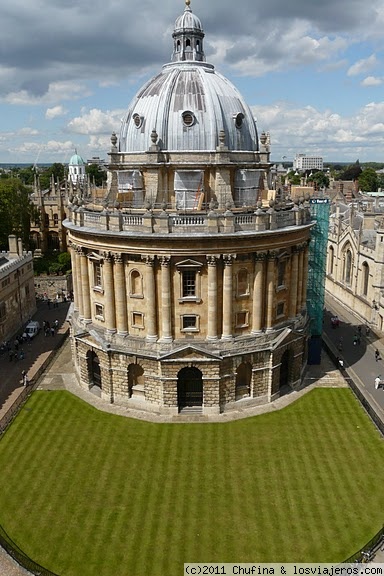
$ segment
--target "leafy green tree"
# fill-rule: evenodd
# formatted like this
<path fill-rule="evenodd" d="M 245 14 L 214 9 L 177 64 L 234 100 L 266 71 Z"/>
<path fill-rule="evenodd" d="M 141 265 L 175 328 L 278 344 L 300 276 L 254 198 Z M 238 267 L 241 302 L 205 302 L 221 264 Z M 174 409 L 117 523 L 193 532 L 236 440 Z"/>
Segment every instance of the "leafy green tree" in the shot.
<path fill-rule="evenodd" d="M 378 187 L 378 177 L 374 168 L 367 168 L 361 172 L 358 179 L 359 185 L 359 189 L 364 192 L 370 192 L 377 191 Z"/>
<path fill-rule="evenodd" d="M 301 181 L 301 177 L 300 174 L 296 174 L 292 169 L 287 175 L 288 180 L 291 185 L 300 185 Z"/>
<path fill-rule="evenodd" d="M 318 190 L 321 188 L 328 188 L 329 186 L 329 178 L 325 173 L 321 171 L 316 171 L 318 172 L 313 173 L 311 177 L 309 179 L 310 182 L 313 182 Z"/>
<path fill-rule="evenodd" d="M 9 178 L 0 180 L 0 248 L 5 251 L 8 247 L 8 235 L 14 234 L 21 238 L 25 247 L 29 248 L 30 220 L 35 218 L 36 209 L 31 202 L 29 197 L 30 189 L 24 185 L 19 178 L 11 177 Z"/>
<path fill-rule="evenodd" d="M 86 172 L 90 177 L 91 184 L 94 180 L 96 186 L 101 186 L 106 180 L 106 172 L 99 165 L 95 164 L 90 164 L 85 167 Z"/>
<path fill-rule="evenodd" d="M 362 171 L 360 164 L 358 159 L 355 164 L 351 165 L 344 170 L 344 171 L 339 174 L 338 180 L 346 180 L 350 181 L 357 180 L 359 177 Z"/>
<path fill-rule="evenodd" d="M 64 180 L 65 174 L 65 169 L 63 164 L 59 163 L 54 163 L 40 174 L 40 187 L 44 190 L 49 188 L 52 175 L 54 176 L 55 182 Z"/>

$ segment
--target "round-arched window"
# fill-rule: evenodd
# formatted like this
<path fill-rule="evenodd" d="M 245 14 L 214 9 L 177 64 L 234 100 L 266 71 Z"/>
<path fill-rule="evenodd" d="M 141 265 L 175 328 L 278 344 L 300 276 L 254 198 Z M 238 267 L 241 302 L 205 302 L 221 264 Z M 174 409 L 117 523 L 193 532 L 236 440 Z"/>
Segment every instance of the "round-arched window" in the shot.
<path fill-rule="evenodd" d="M 136 128 L 140 128 L 142 124 L 143 120 L 143 119 L 139 114 L 135 113 L 133 116 L 133 121 L 136 127 Z"/>
<path fill-rule="evenodd" d="M 235 117 L 235 124 L 237 128 L 241 128 L 243 124 L 244 118 L 244 114 L 242 113 L 238 113 Z"/>
<path fill-rule="evenodd" d="M 184 113 L 183 111 L 182 117 L 184 125 L 188 127 L 192 126 L 195 122 L 195 117 L 193 113 L 189 111 L 185 111 Z"/>

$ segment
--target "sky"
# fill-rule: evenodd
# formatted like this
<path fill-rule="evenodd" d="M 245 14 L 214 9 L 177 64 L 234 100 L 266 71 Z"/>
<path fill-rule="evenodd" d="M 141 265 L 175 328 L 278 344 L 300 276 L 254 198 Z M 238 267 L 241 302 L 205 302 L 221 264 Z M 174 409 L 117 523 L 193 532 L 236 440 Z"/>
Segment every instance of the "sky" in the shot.
<path fill-rule="evenodd" d="M 289 162 L 299 153 L 322 156 L 326 162 L 384 162 L 384 4 L 381 0 L 253 0 L 191 0 L 191 9 L 201 20 L 205 34 L 204 47 L 207 60 L 239 89 L 255 115 L 259 133 L 263 130 L 271 134 L 271 160 Z M 112 131 L 119 134 L 121 121 L 135 93 L 170 60 L 173 47 L 172 33 L 175 20 L 185 9 L 184 0 L 32 0 L 1 0 L 0 37 L 0 163 L 67 163 L 75 150 L 86 160 L 94 155 L 107 160 Z"/>

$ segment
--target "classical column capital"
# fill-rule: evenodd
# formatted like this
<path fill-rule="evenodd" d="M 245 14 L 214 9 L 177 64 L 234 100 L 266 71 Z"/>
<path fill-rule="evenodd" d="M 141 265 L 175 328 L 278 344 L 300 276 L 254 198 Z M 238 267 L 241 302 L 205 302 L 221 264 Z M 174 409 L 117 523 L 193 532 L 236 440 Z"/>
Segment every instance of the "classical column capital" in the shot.
<path fill-rule="evenodd" d="M 145 263 L 148 266 L 153 267 L 155 262 L 155 256 L 153 255 L 144 255 L 143 254 L 142 259 Z"/>
<path fill-rule="evenodd" d="M 236 254 L 225 254 L 224 256 L 223 254 L 223 259 L 225 267 L 226 266 L 231 266 L 236 258 Z"/>
<path fill-rule="evenodd" d="M 123 253 L 113 253 L 112 255 L 115 263 L 122 264 L 123 262 Z"/>
<path fill-rule="evenodd" d="M 206 258 L 208 266 L 214 266 L 214 268 L 217 264 L 218 258 L 216 255 L 207 255 Z"/>
<path fill-rule="evenodd" d="M 277 259 L 278 255 L 278 251 L 274 250 L 270 251 L 269 251 L 267 256 L 268 260 L 273 260 Z"/>
<path fill-rule="evenodd" d="M 102 252 L 101 251 L 100 254 L 101 258 L 106 262 L 110 262 L 112 261 L 112 257 L 110 252 L 106 251 Z"/>
<path fill-rule="evenodd" d="M 160 256 L 160 262 L 162 267 L 169 267 L 171 262 L 171 257 L 169 256 Z"/>
<path fill-rule="evenodd" d="M 267 252 L 256 252 L 254 255 L 255 262 L 256 261 L 265 261 L 267 258 Z"/>

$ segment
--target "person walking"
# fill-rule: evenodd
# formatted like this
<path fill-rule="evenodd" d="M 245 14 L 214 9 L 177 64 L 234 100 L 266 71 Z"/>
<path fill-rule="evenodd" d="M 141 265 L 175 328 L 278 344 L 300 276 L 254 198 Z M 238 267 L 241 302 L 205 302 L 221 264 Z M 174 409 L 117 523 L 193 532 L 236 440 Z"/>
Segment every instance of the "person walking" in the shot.
<path fill-rule="evenodd" d="M 375 358 L 376 362 L 380 360 L 380 354 L 378 350 L 376 348 L 375 353 Z"/>
<path fill-rule="evenodd" d="M 27 374 L 25 370 L 23 370 L 22 373 L 22 382 L 24 387 L 28 386 L 29 382 L 29 380 Z"/>
<path fill-rule="evenodd" d="M 379 389 L 381 385 L 381 377 L 379 374 L 375 379 L 375 389 Z"/>

